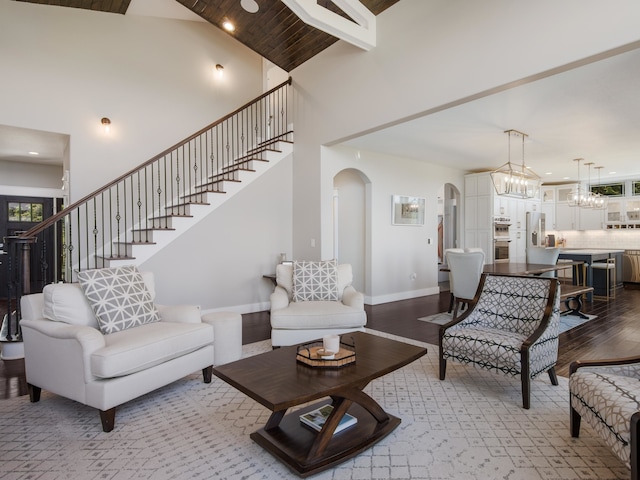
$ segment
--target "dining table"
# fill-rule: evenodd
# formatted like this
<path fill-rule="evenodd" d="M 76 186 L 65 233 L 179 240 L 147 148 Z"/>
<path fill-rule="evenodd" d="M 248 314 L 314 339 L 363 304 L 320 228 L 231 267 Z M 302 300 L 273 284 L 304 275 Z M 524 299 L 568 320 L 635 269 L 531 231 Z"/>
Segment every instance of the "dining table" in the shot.
<path fill-rule="evenodd" d="M 540 275 L 547 272 L 558 271 L 568 268 L 572 268 L 583 265 L 584 261 L 563 261 L 556 264 L 544 264 L 512 262 L 498 262 L 485 264 L 483 268 L 483 273 L 506 275 Z M 443 265 L 440 270 L 448 273 L 449 269 L 447 265 Z"/>

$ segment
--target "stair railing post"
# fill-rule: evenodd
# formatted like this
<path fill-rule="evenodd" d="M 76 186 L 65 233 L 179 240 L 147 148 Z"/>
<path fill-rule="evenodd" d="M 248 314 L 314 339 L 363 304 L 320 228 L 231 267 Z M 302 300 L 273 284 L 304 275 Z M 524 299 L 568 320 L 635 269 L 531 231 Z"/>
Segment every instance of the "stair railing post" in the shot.
<path fill-rule="evenodd" d="M 7 265 L 7 313 L 5 318 L 6 326 L 2 340 L 7 342 L 18 341 L 22 341 L 19 323 L 21 317 L 20 300 L 22 296 L 31 293 L 31 245 L 36 242 L 36 237 L 27 237 L 9 236 L 5 238 L 5 242 L 8 246 Z"/>

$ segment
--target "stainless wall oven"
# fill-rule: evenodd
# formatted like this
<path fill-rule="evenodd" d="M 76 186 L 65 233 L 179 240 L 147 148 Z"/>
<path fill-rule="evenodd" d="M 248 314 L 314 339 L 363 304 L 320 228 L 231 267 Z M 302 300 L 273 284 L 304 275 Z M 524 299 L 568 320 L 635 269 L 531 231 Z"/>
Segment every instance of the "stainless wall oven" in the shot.
<path fill-rule="evenodd" d="M 494 246 L 494 263 L 509 263 L 510 259 L 509 250 L 509 246 L 511 241 L 510 236 L 510 231 L 511 222 L 510 217 L 502 216 L 496 216 L 494 219 L 494 232 L 493 236 Z"/>
<path fill-rule="evenodd" d="M 509 263 L 510 260 L 509 255 L 509 245 L 512 240 L 506 240 L 494 239 L 494 263 Z"/>

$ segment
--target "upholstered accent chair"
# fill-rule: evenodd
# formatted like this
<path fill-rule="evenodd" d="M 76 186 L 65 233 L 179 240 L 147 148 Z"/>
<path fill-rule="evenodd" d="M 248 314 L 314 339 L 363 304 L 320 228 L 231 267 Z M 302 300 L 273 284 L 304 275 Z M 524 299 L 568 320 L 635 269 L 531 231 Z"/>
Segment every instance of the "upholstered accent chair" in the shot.
<path fill-rule="evenodd" d="M 333 260 L 318 262 L 293 262 L 293 264 L 279 264 L 276 268 L 276 286 L 270 298 L 271 343 L 273 347 L 292 345 L 319 339 L 328 334 L 343 334 L 355 331 L 363 331 L 366 324 L 367 318 L 364 308 L 364 295 L 352 286 L 353 275 L 351 264 L 338 264 Z"/>
<path fill-rule="evenodd" d="M 439 372 L 441 381 L 445 379 L 447 360 L 452 360 L 497 372 L 521 377 L 523 408 L 530 409 L 530 381 L 546 371 L 553 385 L 558 385 L 555 369 L 558 355 L 559 316 L 559 288 L 557 279 L 522 276 L 496 275 L 482 274 L 477 292 L 468 309 L 458 317 L 440 327 L 439 336 Z"/>
<path fill-rule="evenodd" d="M 455 318 L 459 309 L 463 308 L 468 305 L 475 296 L 483 269 L 485 257 L 483 250 L 468 251 L 458 252 L 449 250 L 446 254 L 447 264 L 450 271 L 450 288 L 453 300 L 453 317 Z M 450 305 L 449 313 L 452 310 Z"/>
<path fill-rule="evenodd" d="M 614 359 L 574 361 L 570 366 L 569 388 L 570 400 L 570 432 L 573 437 L 579 437 L 582 418 L 613 452 L 631 471 L 631 479 L 636 480 L 640 478 L 639 468 L 640 452 L 638 441 L 640 433 L 640 356 Z"/>
<path fill-rule="evenodd" d="M 212 325 L 201 320 L 200 308 L 195 305 L 166 306 L 154 304 L 154 277 L 150 272 L 140 273 L 135 268 L 119 267 L 90 272 L 93 276 L 83 289 L 79 283 L 63 283 L 46 285 L 42 293 L 26 295 L 21 298 L 21 325 L 24 343 L 26 379 L 31 402 L 39 402 L 42 389 L 100 410 L 103 431 L 108 432 L 114 429 L 116 407 L 122 404 L 198 371 L 202 371 L 205 383 L 211 382 L 214 359 L 214 329 Z"/>

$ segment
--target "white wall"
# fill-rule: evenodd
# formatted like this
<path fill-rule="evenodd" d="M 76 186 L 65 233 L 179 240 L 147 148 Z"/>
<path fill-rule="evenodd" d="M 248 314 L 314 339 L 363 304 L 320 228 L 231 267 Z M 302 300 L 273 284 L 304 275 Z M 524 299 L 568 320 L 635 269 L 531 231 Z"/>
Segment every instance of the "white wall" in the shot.
<path fill-rule="evenodd" d="M 78 199 L 171 146 L 262 93 L 262 58 L 209 23 L 102 13 L 82 9 L 30 4 L 3 0 L 0 4 L 0 56 L 2 72 L 0 94 L 0 124 L 70 134 L 71 201 Z M 112 135 L 103 135 L 100 123 L 101 117 L 109 117 L 112 123 Z M 225 76 L 219 80 L 213 73 L 216 62 L 225 65 Z"/>
<path fill-rule="evenodd" d="M 464 171 L 400 157 L 390 157 L 376 152 L 362 151 L 337 146 L 323 148 L 321 182 L 324 187 L 339 172 L 347 168 L 357 169 L 369 179 L 371 191 L 370 221 L 370 256 L 367 270 L 370 276 L 365 292 L 367 304 L 376 304 L 438 293 L 437 225 L 438 207 L 438 193 L 444 183 L 451 183 L 460 188 L 464 183 Z M 401 195 L 422 197 L 426 198 L 424 226 L 407 226 L 391 225 L 392 195 Z M 323 258 L 332 258 L 332 246 L 329 242 L 329 248 L 323 249 Z"/>
<path fill-rule="evenodd" d="M 268 310 L 269 295 L 274 290 L 271 281 L 261 277 L 266 274 L 273 274 L 283 252 L 291 255 L 292 156 L 282 160 L 245 189 L 238 193 L 186 233 L 138 268 L 144 270 L 163 273 L 156 281 L 157 294 L 162 303 L 170 304 L 185 303 L 201 305 L 203 311 L 224 309 L 237 311 L 241 313 Z"/>
<path fill-rule="evenodd" d="M 365 52 L 341 40 L 291 72 L 295 89 L 295 138 L 293 234 L 294 255 L 299 258 L 330 258 L 332 245 L 331 199 L 334 164 L 328 160 L 332 150 L 321 148 L 378 128 L 438 110 L 448 104 L 512 82 L 537 76 L 541 73 L 638 40 L 640 32 L 637 27 L 640 16 L 640 3 L 634 0 L 618 0 L 614 4 L 593 0 L 518 2 L 499 0 L 472 2 L 460 0 L 402 0 L 377 16 L 377 47 Z M 432 289 L 437 285 L 435 269 L 430 268 L 437 255 L 428 254 L 427 266 L 419 268 L 417 282 L 410 283 L 408 276 L 425 258 L 422 246 L 426 237 L 436 238 L 435 217 L 425 228 L 426 235 L 420 233 L 396 235 L 389 225 L 372 230 L 374 271 L 371 295 L 374 301 Z M 380 222 L 387 222 L 390 194 L 419 194 L 454 178 L 455 160 L 452 156 L 450 172 L 432 174 L 438 169 L 430 164 L 399 167 L 395 159 L 380 160 L 376 168 L 382 173 L 374 177 L 364 170 L 372 181 L 374 218 L 382 211 Z M 362 168 L 345 159 L 341 167 Z M 457 177 L 450 180 L 463 191 Z M 424 160 L 428 163 L 430 153 L 426 151 Z M 497 131 L 510 127 L 499 125 Z M 314 238 L 316 247 L 310 247 Z"/>
<path fill-rule="evenodd" d="M 50 165 L 44 165 L 20 162 L 4 161 L 0 161 L 0 194 L 7 194 L 3 192 L 10 190 L 9 187 L 31 187 L 53 189 L 57 190 L 57 196 L 61 196 L 61 191 L 63 171 L 62 166 Z"/>

